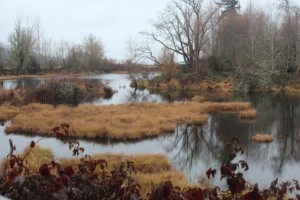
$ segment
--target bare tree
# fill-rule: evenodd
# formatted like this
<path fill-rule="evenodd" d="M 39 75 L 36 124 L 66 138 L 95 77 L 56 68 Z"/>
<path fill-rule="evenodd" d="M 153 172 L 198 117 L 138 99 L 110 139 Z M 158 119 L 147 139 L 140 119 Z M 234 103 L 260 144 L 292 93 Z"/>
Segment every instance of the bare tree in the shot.
<path fill-rule="evenodd" d="M 35 24 L 36 40 L 35 44 L 35 48 L 37 59 L 38 68 L 39 67 L 41 67 L 45 64 L 42 61 L 42 57 L 43 57 L 41 49 L 42 48 L 43 32 L 41 25 L 39 20 L 36 20 Z"/>
<path fill-rule="evenodd" d="M 132 84 L 136 91 L 137 90 L 139 86 L 139 82 L 141 79 L 142 70 L 140 65 L 139 64 L 140 61 L 142 57 L 141 58 L 141 54 L 139 54 L 139 49 L 138 44 L 136 44 L 130 36 L 126 42 L 127 56 L 125 63 L 125 65 L 127 70 L 128 76 L 132 83 Z"/>
<path fill-rule="evenodd" d="M 175 62 L 174 52 L 171 51 L 163 47 L 161 55 L 159 58 L 159 62 L 161 63 L 162 70 L 162 74 L 166 82 L 168 82 L 172 80 L 173 79 L 177 78 L 178 74 L 178 67 L 176 63 Z"/>
<path fill-rule="evenodd" d="M 55 53 L 54 46 L 54 42 L 50 39 L 46 40 L 44 40 L 41 44 L 41 52 L 40 59 L 39 59 L 41 64 L 44 69 L 48 69 L 53 70 L 56 64 L 57 65 L 58 65 L 57 60 Z"/>
<path fill-rule="evenodd" d="M 3 59 L 4 55 L 5 48 L 4 50 L 4 46 L 0 41 L 0 74 L 4 73 L 3 72 L 4 66 L 4 60 L 3 62 L 4 58 Z"/>
<path fill-rule="evenodd" d="M 283 46 L 285 54 L 284 53 L 285 67 L 287 73 L 293 73 L 299 70 L 299 62 L 298 64 L 299 58 L 299 54 L 300 26 L 300 7 L 291 0 L 280 0 L 279 8 L 283 11 L 283 21 L 281 29 L 282 46 Z"/>
<path fill-rule="evenodd" d="M 93 35 L 91 34 L 84 38 L 83 42 L 83 46 L 85 57 L 87 68 L 91 70 L 95 70 L 100 68 L 102 66 L 102 62 L 104 57 L 104 50 L 102 42 Z"/>
<path fill-rule="evenodd" d="M 83 61 L 84 55 L 83 50 L 81 46 L 82 45 L 78 45 L 74 44 L 69 46 L 68 51 L 66 58 L 66 66 L 68 70 L 73 70 L 77 71 L 81 69 L 82 69 L 83 65 Z"/>
<path fill-rule="evenodd" d="M 182 57 L 186 66 L 191 69 L 194 69 L 197 74 L 200 70 L 201 66 L 201 60 L 207 53 L 206 47 L 210 41 L 208 36 L 210 31 L 211 27 L 209 22 L 217 11 L 217 7 L 210 9 L 203 9 L 203 0 L 173 0 L 167 7 L 163 13 L 161 14 L 159 20 L 154 24 L 155 31 L 148 34 L 152 39 L 160 44 L 165 48 Z"/>
<path fill-rule="evenodd" d="M 57 57 L 59 67 L 63 68 L 66 67 L 66 59 L 69 47 L 69 43 L 67 41 L 63 40 L 61 40 L 57 46 L 56 51 L 55 49 L 56 59 Z"/>
<path fill-rule="evenodd" d="M 22 69 L 28 67 L 32 53 L 33 49 L 34 39 L 34 24 L 32 23 L 33 24 L 28 23 L 26 27 L 22 27 L 22 20 L 23 19 L 19 18 L 15 21 L 15 26 L 14 31 L 9 37 L 9 51 L 11 60 L 16 63 L 16 74 L 19 75 L 21 70 Z"/>

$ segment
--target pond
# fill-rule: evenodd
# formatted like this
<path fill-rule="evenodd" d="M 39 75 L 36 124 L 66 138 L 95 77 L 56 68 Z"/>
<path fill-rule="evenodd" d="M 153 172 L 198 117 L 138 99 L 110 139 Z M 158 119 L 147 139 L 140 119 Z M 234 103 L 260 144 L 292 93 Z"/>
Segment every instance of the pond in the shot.
<path fill-rule="evenodd" d="M 185 172 L 191 181 L 198 182 L 200 176 L 204 176 L 207 169 L 211 167 L 219 168 L 223 147 L 229 142 L 231 137 L 237 137 L 240 141 L 241 146 L 245 148 L 245 154 L 237 156 L 240 159 L 246 160 L 250 167 L 249 171 L 245 173 L 246 180 L 253 183 L 259 183 L 260 187 L 269 187 L 270 183 L 277 177 L 282 181 L 296 179 L 300 180 L 300 98 L 296 96 L 290 96 L 282 94 L 271 94 L 264 94 L 237 95 L 232 99 L 252 102 L 258 113 L 255 121 L 241 121 L 238 116 L 231 114 L 222 114 L 210 116 L 207 124 L 202 127 L 187 127 L 183 125 L 177 127 L 173 134 L 163 135 L 153 139 L 148 139 L 137 142 L 127 142 L 127 141 L 116 143 L 96 141 L 80 141 L 81 145 L 85 148 L 87 154 L 102 153 L 143 154 L 165 154 L 169 156 L 177 169 Z M 113 88 L 116 92 L 111 99 L 98 99 L 92 102 L 86 102 L 99 105 L 108 104 L 118 104 L 130 102 L 135 102 L 148 101 L 152 102 L 171 101 L 175 100 L 184 101 L 189 99 L 189 94 L 181 94 L 177 96 L 153 94 L 147 90 L 135 90 L 129 87 L 129 81 L 125 75 L 115 74 L 105 74 L 97 76 L 83 76 L 80 78 L 95 81 L 103 82 Z M 0 126 L 0 140 L 2 141 L 0 155 L 1 159 L 5 157 L 9 151 L 8 139 L 11 138 L 17 147 L 17 151 L 21 152 L 23 148 L 29 145 L 32 140 L 37 141 L 40 137 L 25 136 L 18 134 L 12 134 L 8 135 L 4 133 L 4 128 L 10 123 L 6 123 L 4 126 Z M 56 157 L 62 156 L 67 157 L 71 157 L 72 153 L 68 150 L 68 145 L 54 138 L 45 138 L 39 144 L 44 147 L 48 147 L 52 149 Z M 11 88 L 20 87 L 24 88 L 43 83 L 45 79 L 24 79 L 20 80 L 13 80 L 0 82 L 0 86 L 7 89 Z M 274 142 L 267 144 L 262 144 L 251 141 L 251 137 L 257 133 L 262 133 L 271 134 L 274 138 Z M 220 182 L 218 174 L 214 182 L 220 186 L 225 185 L 225 181 Z"/>

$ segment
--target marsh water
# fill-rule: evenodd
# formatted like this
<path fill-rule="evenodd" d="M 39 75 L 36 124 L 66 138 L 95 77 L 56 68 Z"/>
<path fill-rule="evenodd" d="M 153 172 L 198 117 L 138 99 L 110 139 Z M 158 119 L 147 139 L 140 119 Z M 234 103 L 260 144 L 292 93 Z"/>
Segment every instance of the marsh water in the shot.
<path fill-rule="evenodd" d="M 237 115 L 233 114 L 220 114 L 210 116 L 207 124 L 202 127 L 189 127 L 182 125 L 177 127 L 173 134 L 164 135 L 151 139 L 147 139 L 137 142 L 130 142 L 126 141 L 115 143 L 108 141 L 80 141 L 82 146 L 86 148 L 86 154 L 103 153 L 140 154 L 167 154 L 177 169 L 185 172 L 191 181 L 198 182 L 200 176 L 204 176 L 207 169 L 211 167 L 219 167 L 222 157 L 222 153 L 224 146 L 229 142 L 230 138 L 234 137 L 239 138 L 241 146 L 245 148 L 245 155 L 238 155 L 238 159 L 245 159 L 251 168 L 244 175 L 248 181 L 254 183 L 259 183 L 259 186 L 266 187 L 277 177 L 282 181 L 296 179 L 300 180 L 300 97 L 281 94 L 275 94 L 271 93 L 265 94 L 254 93 L 254 94 L 245 95 L 237 94 L 228 99 L 243 101 L 251 101 L 258 112 L 257 117 L 254 121 L 241 121 Z M 110 86 L 116 91 L 111 99 L 97 99 L 92 102 L 85 102 L 91 104 L 102 105 L 117 104 L 146 101 L 154 102 L 171 101 L 188 101 L 193 94 L 156 94 L 152 93 L 147 90 L 135 90 L 129 87 L 129 81 L 125 75 L 115 74 L 105 74 L 97 76 L 82 76 L 81 79 L 87 79 L 92 82 L 101 82 Z M 4 126 L 0 126 L 0 134 L 1 146 L 0 157 L 4 158 L 9 151 L 8 139 L 11 138 L 17 147 L 17 151 L 21 152 L 23 148 L 29 145 L 32 140 L 37 140 L 41 137 L 35 136 L 27 136 L 17 133 L 8 135 L 4 132 L 5 126 L 9 125 L 8 121 Z M 46 138 L 40 141 L 41 146 L 51 148 L 57 158 L 61 156 L 67 157 L 71 157 L 72 153 L 68 149 L 68 145 L 54 138 Z M 34 79 L 9 80 L 0 82 L 0 87 L 7 89 L 32 87 L 43 83 L 46 79 Z M 251 138 L 255 133 L 266 133 L 274 136 L 274 142 L 266 144 L 257 143 L 252 141 Z M 217 177 L 214 182 L 220 186 L 225 185 L 225 181 L 220 181 Z M 225 99 L 214 99 L 219 101 Z"/>

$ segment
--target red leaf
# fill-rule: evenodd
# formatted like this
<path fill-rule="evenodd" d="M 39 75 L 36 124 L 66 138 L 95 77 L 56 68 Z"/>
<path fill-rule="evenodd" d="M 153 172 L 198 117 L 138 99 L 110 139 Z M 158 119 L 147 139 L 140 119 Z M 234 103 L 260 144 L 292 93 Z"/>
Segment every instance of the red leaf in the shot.
<path fill-rule="evenodd" d="M 231 177 L 227 179 L 227 184 L 230 190 L 232 195 L 234 195 L 243 191 L 244 189 L 245 191 L 245 186 L 246 182 L 241 173 L 238 173 L 236 177 Z"/>
<path fill-rule="evenodd" d="M 245 171 L 246 171 L 250 168 L 249 167 L 246 161 L 242 160 L 239 161 L 239 162 L 244 170 Z"/>
<path fill-rule="evenodd" d="M 60 127 L 55 127 L 51 130 L 55 133 L 58 132 L 60 129 Z"/>
<path fill-rule="evenodd" d="M 10 159 L 10 167 L 13 168 L 15 164 L 16 160 L 14 159 Z"/>
<path fill-rule="evenodd" d="M 208 168 L 210 169 L 206 171 L 206 174 L 208 178 L 209 180 L 211 175 L 214 179 L 216 173 L 216 169 Z"/>
<path fill-rule="evenodd" d="M 253 199 L 258 200 L 262 200 L 264 199 L 262 195 L 260 194 L 259 193 L 258 185 L 256 183 L 255 186 L 252 191 L 245 194 L 243 199 L 246 200 L 255 200 Z"/>
<path fill-rule="evenodd" d="M 74 171 L 72 167 L 73 166 L 68 166 L 64 169 L 64 173 L 70 177 L 72 177 L 74 175 Z"/>
<path fill-rule="evenodd" d="M 49 170 L 48 164 L 43 164 L 39 169 L 39 174 L 40 174 L 45 177 L 49 178 L 51 175 L 50 168 Z"/>
<path fill-rule="evenodd" d="M 66 123 L 62 123 L 61 126 L 63 128 L 64 128 L 68 129 L 70 125 Z"/>
<path fill-rule="evenodd" d="M 32 148 L 36 147 L 35 146 L 35 142 L 33 141 L 31 141 L 30 146 Z"/>
<path fill-rule="evenodd" d="M 299 182 L 297 180 L 293 179 L 294 184 L 297 191 L 300 191 L 300 189 Z"/>
<path fill-rule="evenodd" d="M 85 150 L 83 147 L 80 147 L 79 150 L 80 151 L 83 153 Z"/>

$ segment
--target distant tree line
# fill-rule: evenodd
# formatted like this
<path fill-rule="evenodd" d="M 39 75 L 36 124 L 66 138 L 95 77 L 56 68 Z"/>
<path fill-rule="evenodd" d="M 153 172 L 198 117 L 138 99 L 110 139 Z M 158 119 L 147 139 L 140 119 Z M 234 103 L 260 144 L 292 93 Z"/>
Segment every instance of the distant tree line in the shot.
<path fill-rule="evenodd" d="M 295 79 L 300 80 L 300 9 L 299 5 L 291 0 L 278 0 L 276 5 L 262 8 L 258 8 L 249 3 L 247 7 L 240 11 L 240 5 L 238 0 L 216 0 L 207 4 L 201 0 L 172 0 L 166 7 L 153 24 L 153 31 L 144 33 L 148 41 L 142 46 L 137 49 L 140 56 L 149 59 L 162 66 L 174 68 L 174 64 L 169 59 L 177 60 L 177 65 L 181 70 L 197 76 L 202 80 L 205 76 L 215 74 L 235 77 L 240 87 L 251 89 L 270 86 L 274 84 L 285 84 L 288 80 Z M 155 53 L 152 43 L 155 43 L 162 47 L 162 53 Z M 176 75 L 169 70 L 165 70 L 168 74 L 168 80 Z M 171 65 L 165 64 L 163 63 L 171 63 Z"/>
<path fill-rule="evenodd" d="M 87 35 L 80 44 L 75 44 L 62 40 L 59 44 L 55 43 L 50 39 L 44 39 L 40 24 L 38 21 L 32 23 L 27 22 L 26 26 L 23 25 L 22 17 L 15 20 L 14 31 L 9 35 L 8 46 L 4 46 L 4 44 L 0 43 L 0 74 L 7 72 L 15 74 L 44 72 L 51 71 L 59 71 L 63 70 L 68 71 L 104 71 L 115 68 L 119 69 L 123 66 L 115 61 L 116 60 L 106 58 L 104 52 L 104 46 L 100 40 L 91 34 Z"/>
<path fill-rule="evenodd" d="M 145 59 L 152 61 L 156 65 L 162 67 L 168 81 L 180 75 L 184 72 L 194 75 L 201 79 L 210 75 L 218 75 L 234 77 L 241 88 L 250 89 L 270 86 L 276 84 L 284 85 L 290 80 L 300 80 L 300 8 L 299 3 L 289 0 L 277 0 L 276 5 L 262 8 L 258 8 L 249 3 L 247 7 L 240 10 L 239 0 L 216 0 L 207 2 L 203 0 L 174 0 L 167 4 L 165 9 L 153 23 L 153 31 L 143 33 L 146 39 L 142 45 L 133 40 L 127 44 L 128 58 L 124 63 L 118 63 L 114 60 L 105 58 L 104 47 L 100 40 L 93 35 L 87 35 L 80 44 L 73 44 L 62 40 L 58 45 L 50 39 L 44 39 L 38 22 L 34 23 L 27 23 L 27 27 L 22 25 L 22 19 L 16 19 L 14 29 L 10 35 L 7 48 L 3 48 L 3 44 L 0 43 L 0 74 L 5 69 L 11 69 L 17 74 L 39 70 L 55 70 L 59 69 L 77 71 L 104 71 L 109 67 L 122 68 L 123 66 L 129 70 L 132 75 L 140 73 L 139 67 Z M 162 51 L 157 53 L 157 44 Z"/>

